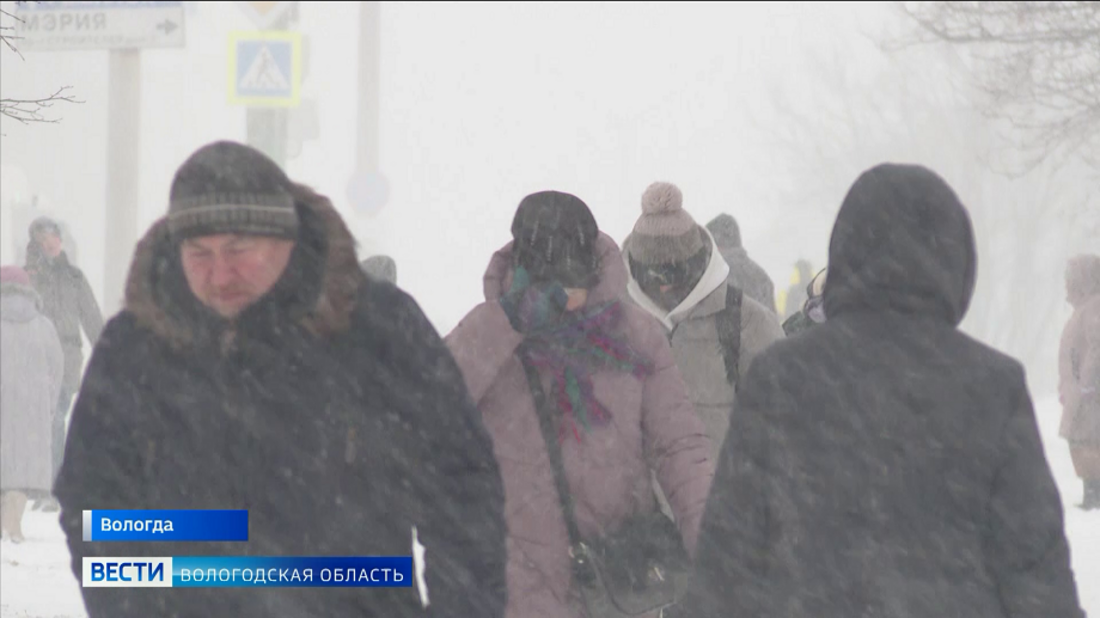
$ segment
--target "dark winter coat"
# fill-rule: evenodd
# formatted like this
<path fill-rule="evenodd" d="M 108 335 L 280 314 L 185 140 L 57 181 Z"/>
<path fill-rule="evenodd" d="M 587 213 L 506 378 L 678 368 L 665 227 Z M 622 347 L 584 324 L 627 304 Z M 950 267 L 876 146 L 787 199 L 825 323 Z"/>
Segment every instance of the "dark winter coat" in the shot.
<path fill-rule="evenodd" d="M 34 290 L 18 283 L 0 282 L 0 489 L 49 491 L 53 481 L 51 429 L 63 372 L 63 357 L 61 348 L 54 326 L 41 314 L 41 300 Z"/>
<path fill-rule="evenodd" d="M 449 352 L 412 298 L 388 284 L 368 282 L 355 260 L 354 241 L 329 201 L 296 186 L 301 231 L 287 270 L 273 289 L 239 316 L 234 331 L 195 300 L 182 275 L 178 249 L 167 236 L 166 219 L 157 222 L 139 245 L 127 284 L 126 309 L 110 321 L 94 352 L 74 410 L 66 455 L 56 488 L 77 579 L 84 556 L 256 555 L 263 556 L 411 556 L 413 526 L 424 546 L 429 609 L 423 613 L 417 588 L 156 589 L 139 591 L 104 588 L 82 588 L 89 617 L 301 617 L 502 616 L 505 598 L 505 559 L 502 484 L 488 436 Z M 81 540 L 81 509 L 249 509 L 248 543 L 88 543 Z"/>
<path fill-rule="evenodd" d="M 623 319 L 615 334 L 655 365 L 655 373 L 641 381 L 625 372 L 599 371 L 592 377 L 595 394 L 611 413 L 612 424 L 595 430 L 579 443 L 569 439 L 561 443 L 565 473 L 575 501 L 577 526 L 588 539 L 613 531 L 629 516 L 658 508 L 650 483 L 652 469 L 669 500 L 687 549 L 692 552 L 713 472 L 709 442 L 694 412 L 660 325 L 635 306 L 625 305 Z M 524 336 L 514 331 L 498 300 L 511 285 L 512 261 L 511 244 L 494 254 L 484 278 L 486 302 L 474 308 L 446 338 L 486 421 L 505 483 L 509 554 L 508 569 L 508 618 L 580 618 L 583 614 L 573 583 L 568 555 L 569 539 L 531 392 L 522 365 L 515 353 Z M 611 301 L 624 295 L 627 275 L 623 258 L 614 241 L 601 233 L 596 247 L 600 255 L 600 282 L 589 291 L 588 304 Z M 544 376 L 546 392 L 551 392 L 549 376 Z"/>
<path fill-rule="evenodd" d="M 28 245 L 26 269 L 43 302 L 43 312 L 53 323 L 60 339 L 65 358 L 63 392 L 73 394 L 79 387 L 84 360 L 81 327 L 93 347 L 103 330 L 103 317 L 87 279 L 81 270 L 70 263 L 64 252 L 52 260 L 42 254 L 37 244 L 33 241 Z"/>
<path fill-rule="evenodd" d="M 817 324 L 814 320 L 810 318 L 806 311 L 802 310 L 788 318 L 782 325 L 786 337 L 790 337 L 805 331 Z"/>
<path fill-rule="evenodd" d="M 773 313 L 777 313 L 774 284 L 763 268 L 750 258 L 743 246 L 739 226 L 736 220 L 728 214 L 722 214 L 707 224 L 707 228 L 711 233 L 723 258 L 729 266 L 728 281 L 743 291 L 745 295 L 761 304 Z"/>
<path fill-rule="evenodd" d="M 1047 464 L 1021 364 L 958 332 L 973 290 L 976 261 L 970 219 L 952 191 L 940 178 L 921 167 L 882 165 L 862 174 L 845 198 L 832 235 L 825 298 L 827 321 L 762 353 L 752 366 L 719 461 L 700 537 L 696 580 L 681 609 L 684 616 L 785 618 L 1081 618 L 1058 492 Z"/>
<path fill-rule="evenodd" d="M 1059 392 L 1064 407 L 1060 430 L 1061 435 L 1072 442 L 1089 444 L 1100 448 L 1100 256 L 1081 256 L 1072 261 L 1067 276 L 1068 292 L 1075 311 L 1065 327 L 1061 341 L 1059 360 Z"/>

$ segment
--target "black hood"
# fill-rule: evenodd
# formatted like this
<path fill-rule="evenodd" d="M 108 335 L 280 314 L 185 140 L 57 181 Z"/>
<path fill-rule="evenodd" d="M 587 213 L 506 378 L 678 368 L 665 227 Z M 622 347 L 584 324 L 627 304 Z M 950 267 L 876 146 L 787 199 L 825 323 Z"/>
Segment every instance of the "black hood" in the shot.
<path fill-rule="evenodd" d="M 723 213 L 711 220 L 706 226 L 711 233 L 716 243 L 720 249 L 733 249 L 742 248 L 742 241 L 739 226 L 735 218 L 731 215 Z"/>
<path fill-rule="evenodd" d="M 830 319 L 854 311 L 891 312 L 939 318 L 957 327 L 965 315 L 974 291 L 976 276 L 976 250 L 972 225 L 968 213 L 950 186 L 931 170 L 915 165 L 882 164 L 863 173 L 851 187 L 840 209 L 830 242 L 829 271 L 824 293 L 825 312 Z"/>

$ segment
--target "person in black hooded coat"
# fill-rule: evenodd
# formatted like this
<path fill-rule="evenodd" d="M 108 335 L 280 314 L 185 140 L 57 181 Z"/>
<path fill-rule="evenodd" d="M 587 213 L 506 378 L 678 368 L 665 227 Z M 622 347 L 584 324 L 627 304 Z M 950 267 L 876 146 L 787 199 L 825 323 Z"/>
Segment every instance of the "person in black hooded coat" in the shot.
<path fill-rule="evenodd" d="M 80 581 L 83 557 L 214 555 L 291 556 L 411 556 L 415 537 L 422 546 L 426 599 L 416 581 L 412 588 L 162 588 L 156 589 L 82 588 L 89 618 L 445 617 L 502 616 L 506 594 L 502 481 L 489 437 L 452 356 L 415 302 L 391 284 L 369 281 L 356 262 L 353 238 L 329 200 L 287 179 L 275 163 L 250 147 L 221 141 L 199 150 L 181 169 L 173 183 L 171 215 L 157 221 L 138 245 L 127 283 L 125 308 L 109 322 L 93 353 L 74 411 L 65 459 L 55 487 L 75 574 Z M 207 216 L 200 235 L 250 234 L 264 238 L 277 231 L 293 234 L 294 247 L 274 286 L 232 318 L 198 298 L 186 279 L 175 213 Z M 248 509 L 248 542 L 83 542 L 83 509 Z M 281 206 L 250 206 L 258 198 Z"/>
<path fill-rule="evenodd" d="M 938 176 L 923 167 L 885 164 L 862 173 L 847 194 L 833 230 L 824 298 L 827 321 L 799 336 L 777 343 L 756 359 L 747 378 L 720 457 L 700 536 L 696 578 L 676 614 L 691 617 L 846 618 L 1082 618 L 1064 531 L 1062 505 L 1043 451 L 1022 365 L 961 333 L 957 328 L 968 307 L 976 277 L 975 243 L 969 216 L 951 188 Z"/>
<path fill-rule="evenodd" d="M 79 388 L 84 362 L 82 330 L 93 347 L 104 327 L 103 317 L 90 285 L 82 270 L 70 262 L 67 252 L 63 248 L 63 236 L 60 224 L 47 217 L 38 217 L 31 225 L 29 231 L 30 239 L 26 249 L 26 270 L 31 277 L 33 286 L 41 297 L 44 315 L 55 325 L 64 355 L 64 376 L 52 423 L 52 470 L 55 479 L 60 469 L 66 435 L 66 423 L 72 401 Z M 57 506 L 47 499 L 46 510 L 55 511 Z"/>
<path fill-rule="evenodd" d="M 764 269 L 751 259 L 743 245 L 739 225 L 733 215 L 722 213 L 710 221 L 705 227 L 710 231 L 723 258 L 729 267 L 728 279 L 731 284 L 740 289 L 748 296 L 770 310 L 773 314 L 777 314 L 775 291 L 773 282 Z"/>

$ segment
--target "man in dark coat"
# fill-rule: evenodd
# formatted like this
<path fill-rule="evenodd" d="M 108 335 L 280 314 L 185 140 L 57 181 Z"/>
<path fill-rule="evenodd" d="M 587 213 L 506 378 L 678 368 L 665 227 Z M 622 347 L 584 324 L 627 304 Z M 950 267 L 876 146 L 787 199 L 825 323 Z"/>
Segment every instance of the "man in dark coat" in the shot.
<path fill-rule="evenodd" d="M 82 588 L 89 618 L 168 617 L 502 616 L 505 598 L 505 560 L 502 482 L 488 436 L 452 356 L 414 301 L 395 287 L 370 283 L 357 263 L 352 236 L 329 200 L 289 180 L 274 162 L 250 147 L 222 141 L 200 149 L 177 171 L 168 215 L 154 224 L 137 248 L 127 283 L 125 309 L 109 322 L 94 352 L 74 412 L 66 457 L 55 488 L 78 581 L 84 556 L 252 555 L 263 556 L 413 556 L 414 536 L 423 547 L 424 589 L 227 588 L 124 590 L 108 588 Z M 249 509 L 248 543 L 110 543 L 82 541 L 82 509 Z"/>
<path fill-rule="evenodd" d="M 93 347 L 103 328 L 103 317 L 87 279 L 81 270 L 70 263 L 63 246 L 61 231 L 58 223 L 46 217 L 41 217 L 32 222 L 29 230 L 30 240 L 27 247 L 25 270 L 29 273 L 32 283 L 42 300 L 44 315 L 50 319 L 58 333 L 64 355 L 64 374 L 61 391 L 52 423 L 52 456 L 53 474 L 56 479 L 64 451 L 66 422 L 71 402 L 79 387 L 84 360 L 81 328 Z"/>
<path fill-rule="evenodd" d="M 776 343 L 754 361 L 721 454 L 700 537 L 696 578 L 678 613 L 697 618 L 744 616 L 799 618 L 904 617 L 971 618 L 1082 618 L 1063 525 L 1061 500 L 1046 461 L 1022 365 L 957 331 L 973 293 L 976 271 L 975 243 L 969 216 L 951 188 L 941 178 L 923 167 L 883 164 L 863 173 L 846 196 L 833 230 L 824 298 L 827 320 L 797 337 Z"/>
<path fill-rule="evenodd" d="M 728 281 L 740 289 L 748 296 L 773 312 L 777 314 L 774 284 L 763 268 L 750 258 L 742 243 L 739 225 L 733 216 L 723 213 L 712 220 L 706 226 L 711 233 L 723 258 L 729 266 Z"/>

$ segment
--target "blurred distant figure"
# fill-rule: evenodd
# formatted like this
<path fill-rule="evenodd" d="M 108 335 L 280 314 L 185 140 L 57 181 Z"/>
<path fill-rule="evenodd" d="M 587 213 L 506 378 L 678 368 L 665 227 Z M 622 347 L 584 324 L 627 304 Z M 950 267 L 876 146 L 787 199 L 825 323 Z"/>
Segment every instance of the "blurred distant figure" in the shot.
<path fill-rule="evenodd" d="M 958 331 L 971 301 L 977 273 L 976 245 L 969 214 L 943 178 L 921 166 L 882 164 L 863 173 L 850 188 L 837 217 L 830 242 L 824 300 L 827 320 L 799 336 L 778 342 L 756 359 L 747 377 L 719 460 L 701 531 L 694 580 L 679 613 L 692 618 L 760 617 L 789 618 L 1083 618 L 1066 538 L 1061 498 L 1047 461 L 1021 364 Z"/>
<path fill-rule="evenodd" d="M 824 312 L 823 295 L 826 278 L 827 269 L 822 269 L 807 286 L 807 293 L 808 297 L 801 310 L 790 317 L 783 324 L 784 331 L 787 337 L 807 330 L 816 324 L 824 323 L 826 317 Z"/>
<path fill-rule="evenodd" d="M 1080 255 L 1069 261 L 1066 273 L 1067 298 L 1075 311 L 1065 327 L 1061 342 L 1059 362 L 1059 390 L 1064 410 L 1059 434 L 1068 440 L 1075 469 L 1084 484 L 1084 499 L 1080 507 L 1087 510 L 1100 509 L 1100 255 Z"/>
<path fill-rule="evenodd" d="M 741 289 L 745 294 L 771 311 L 777 314 L 774 284 L 763 268 L 752 260 L 743 246 L 739 225 L 734 217 L 728 214 L 721 214 L 705 226 L 711 233 L 723 258 L 726 262 L 730 270 L 728 278 L 731 283 Z"/>
<path fill-rule="evenodd" d="M 53 474 L 51 453 L 52 423 L 63 376 L 63 354 L 54 325 L 41 313 L 42 303 L 25 270 L 17 266 L 0 266 L 0 493 L 0 527 L 4 537 L 18 543 L 23 540 L 21 522 L 28 496 L 36 494 L 47 496 L 52 488 Z"/>
<path fill-rule="evenodd" d="M 32 222 L 29 231 L 30 238 L 26 253 L 26 268 L 34 287 L 42 298 L 43 312 L 52 322 L 57 331 L 64 354 L 64 377 L 53 421 L 53 473 L 56 478 L 64 452 L 66 422 L 71 402 L 79 388 L 84 359 L 81 328 L 93 347 L 98 339 L 103 328 L 103 318 L 89 283 L 81 270 L 70 263 L 63 247 L 60 225 L 52 219 L 41 217 Z M 45 510 L 56 510 L 56 503 L 51 500 Z"/>
<path fill-rule="evenodd" d="M 52 211 L 46 209 L 39 204 L 39 196 L 33 195 L 29 204 L 19 203 L 13 206 L 12 211 L 11 228 L 13 232 L 17 229 L 27 230 L 36 219 L 50 219 L 60 228 L 60 235 L 66 256 L 70 264 L 80 267 L 81 249 L 73 230 L 69 223 L 54 216 Z M 27 247 L 24 245 L 17 247 L 15 263 L 20 264 L 27 264 Z M 5 229 L 5 234 L 10 233 Z"/>
<path fill-rule="evenodd" d="M 806 289 L 813 274 L 811 262 L 800 258 L 795 265 L 795 269 L 792 274 L 789 288 L 781 296 L 780 302 L 783 315 L 781 320 L 785 321 L 801 310 L 808 297 Z"/>
<path fill-rule="evenodd" d="M 391 257 L 384 255 L 376 255 L 366 259 L 361 262 L 361 266 L 366 274 L 372 278 L 390 283 L 396 285 L 397 278 L 396 265 L 395 261 Z"/>

